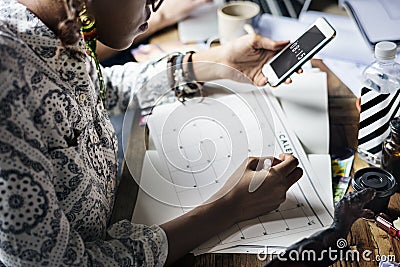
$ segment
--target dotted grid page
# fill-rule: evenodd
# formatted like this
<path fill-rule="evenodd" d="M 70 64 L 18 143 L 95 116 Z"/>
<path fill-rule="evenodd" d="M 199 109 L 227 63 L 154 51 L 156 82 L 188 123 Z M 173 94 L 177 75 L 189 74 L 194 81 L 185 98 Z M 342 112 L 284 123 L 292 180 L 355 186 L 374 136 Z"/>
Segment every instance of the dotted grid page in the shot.
<path fill-rule="evenodd" d="M 276 210 L 258 218 L 237 224 L 216 236 L 195 250 L 195 255 L 247 244 L 256 244 L 272 246 L 285 246 L 331 224 L 333 212 L 332 200 L 322 193 L 322 184 L 313 173 L 305 153 L 298 140 L 285 123 L 279 104 L 269 91 L 257 89 L 249 90 L 249 85 L 222 80 L 212 85 L 217 87 L 234 88 L 237 93 L 217 94 L 201 99 L 197 98 L 189 100 L 184 104 L 179 103 L 157 106 L 148 120 L 148 126 L 157 151 L 148 151 L 142 171 L 141 186 L 133 218 L 133 222 L 150 224 L 161 223 L 183 214 L 205 201 L 221 188 L 226 181 L 237 168 L 248 156 L 277 155 L 283 152 L 292 153 L 297 157 L 304 172 L 303 177 L 288 192 L 286 201 Z"/>

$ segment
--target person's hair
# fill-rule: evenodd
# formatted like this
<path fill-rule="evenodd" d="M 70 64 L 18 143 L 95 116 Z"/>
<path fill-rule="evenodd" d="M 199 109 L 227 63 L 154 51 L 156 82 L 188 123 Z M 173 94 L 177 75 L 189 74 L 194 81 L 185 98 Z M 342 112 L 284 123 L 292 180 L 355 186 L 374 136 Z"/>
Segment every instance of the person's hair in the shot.
<path fill-rule="evenodd" d="M 58 28 L 58 34 L 60 39 L 64 46 L 75 45 L 78 41 L 80 37 L 80 29 L 81 23 L 79 19 L 79 14 L 82 10 L 84 5 L 85 0 L 62 0 L 64 3 L 67 16 L 66 19 L 59 23 Z"/>

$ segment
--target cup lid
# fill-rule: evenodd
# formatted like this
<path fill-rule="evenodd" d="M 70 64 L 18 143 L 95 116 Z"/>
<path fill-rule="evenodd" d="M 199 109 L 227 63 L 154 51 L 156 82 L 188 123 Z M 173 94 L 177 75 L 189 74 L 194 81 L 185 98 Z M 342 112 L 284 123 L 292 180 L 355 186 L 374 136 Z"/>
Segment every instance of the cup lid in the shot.
<path fill-rule="evenodd" d="M 395 178 L 388 172 L 380 168 L 373 167 L 364 168 L 359 170 L 355 173 L 352 181 L 352 185 L 354 189 L 358 191 L 362 190 L 366 188 L 372 188 L 376 190 L 376 197 L 385 197 L 393 195 L 396 191 L 397 185 Z"/>

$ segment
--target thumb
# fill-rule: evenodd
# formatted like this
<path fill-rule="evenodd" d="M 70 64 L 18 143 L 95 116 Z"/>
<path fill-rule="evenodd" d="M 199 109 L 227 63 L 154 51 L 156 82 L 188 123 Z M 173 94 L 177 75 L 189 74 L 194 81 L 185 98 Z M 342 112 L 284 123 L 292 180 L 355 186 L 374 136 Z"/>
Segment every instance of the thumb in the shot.
<path fill-rule="evenodd" d="M 255 45 L 254 43 L 255 48 L 260 49 L 264 49 L 273 51 L 277 51 L 283 49 L 289 42 L 288 40 L 278 41 L 267 38 L 257 35 L 257 37 L 255 40 Z"/>
<path fill-rule="evenodd" d="M 267 84 L 268 80 L 268 78 L 264 76 L 265 75 L 261 72 L 259 73 L 254 77 L 253 82 L 256 86 L 265 86 Z"/>

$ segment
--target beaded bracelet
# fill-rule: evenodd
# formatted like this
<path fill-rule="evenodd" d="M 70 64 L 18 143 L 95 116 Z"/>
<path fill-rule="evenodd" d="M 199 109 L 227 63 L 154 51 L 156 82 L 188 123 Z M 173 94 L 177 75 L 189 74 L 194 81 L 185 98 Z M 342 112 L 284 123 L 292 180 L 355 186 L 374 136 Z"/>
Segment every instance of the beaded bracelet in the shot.
<path fill-rule="evenodd" d="M 187 71 L 184 71 L 183 66 L 183 60 L 185 55 L 181 53 L 175 53 L 170 55 L 168 61 L 168 78 L 170 85 L 175 92 L 175 94 L 179 101 L 183 103 L 186 97 L 192 97 L 195 93 L 200 92 L 202 96 L 202 87 L 203 83 L 197 82 L 194 77 L 192 62 L 192 57 L 193 51 L 186 53 L 189 54 L 187 66 Z"/>
<path fill-rule="evenodd" d="M 167 74 L 168 82 L 171 88 L 175 91 L 175 80 L 174 75 L 176 60 L 177 56 L 181 53 L 172 53 L 174 54 L 170 54 L 167 61 Z"/>
<path fill-rule="evenodd" d="M 202 90 L 204 83 L 205 82 L 198 82 L 196 78 L 195 77 L 193 67 L 192 55 L 196 52 L 193 51 L 190 51 L 185 54 L 190 56 L 188 56 L 187 67 L 187 72 L 185 72 L 185 75 L 192 85 L 198 92 L 199 90 L 202 95 Z"/>

